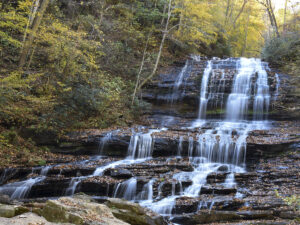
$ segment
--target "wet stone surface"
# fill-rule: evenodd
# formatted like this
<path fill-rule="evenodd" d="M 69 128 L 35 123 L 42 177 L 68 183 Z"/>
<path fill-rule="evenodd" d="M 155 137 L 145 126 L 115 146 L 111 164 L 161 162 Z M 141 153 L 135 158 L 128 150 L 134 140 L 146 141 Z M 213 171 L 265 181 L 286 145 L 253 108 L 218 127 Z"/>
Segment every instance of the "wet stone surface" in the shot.
<path fill-rule="evenodd" d="M 0 202 L 7 204 L 17 204 L 12 199 L 29 204 L 42 204 L 41 208 L 53 208 L 52 203 L 66 205 L 62 200 L 44 203 L 47 199 L 73 195 L 80 192 L 93 196 L 98 202 L 107 204 L 116 218 L 132 224 L 166 224 L 161 215 L 168 219 L 170 224 L 249 224 L 287 224 L 299 218 L 299 212 L 295 204 L 284 201 L 287 197 L 300 196 L 300 134 L 300 121 L 283 121 L 288 118 L 274 109 L 278 109 L 283 101 L 287 100 L 289 84 L 281 75 L 280 85 L 276 74 L 267 68 L 266 63 L 252 59 L 233 59 L 216 59 L 199 61 L 195 59 L 179 64 L 172 71 L 168 70 L 153 80 L 143 91 L 143 98 L 152 103 L 152 107 L 139 124 L 128 127 L 113 128 L 105 130 L 90 129 L 71 133 L 62 138 L 59 143 L 52 146 L 52 151 L 56 153 L 50 157 L 45 166 L 30 168 L 19 167 L 0 170 Z M 267 112 L 260 113 L 254 108 L 265 107 L 269 103 L 269 117 L 277 120 L 267 120 Z M 247 95 L 248 107 L 239 114 L 235 114 L 243 105 L 243 95 Z M 239 88 L 249 85 L 249 92 L 245 93 Z M 78 203 L 82 200 L 69 198 L 65 201 Z M 239 73 L 247 79 L 241 81 L 237 78 Z M 121 198 L 132 201 L 128 202 L 116 198 Z M 233 103 L 226 103 L 230 97 Z M 206 113 L 199 113 L 204 107 Z M 86 216 L 80 212 L 81 218 Z M 226 115 L 227 110 L 232 114 Z"/>

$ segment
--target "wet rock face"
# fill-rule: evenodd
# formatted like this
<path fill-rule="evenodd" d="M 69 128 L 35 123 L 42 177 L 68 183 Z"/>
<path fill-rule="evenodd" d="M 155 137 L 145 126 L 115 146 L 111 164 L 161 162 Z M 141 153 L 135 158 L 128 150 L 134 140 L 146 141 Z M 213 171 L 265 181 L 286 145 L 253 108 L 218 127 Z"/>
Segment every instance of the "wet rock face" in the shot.
<path fill-rule="evenodd" d="M 156 113 L 163 113 L 175 116 L 178 115 L 189 117 L 193 117 L 197 116 L 199 101 L 201 81 L 203 76 L 204 71 L 208 63 L 207 60 L 196 61 L 191 59 L 186 62 L 187 68 L 183 67 L 171 67 L 167 69 L 161 74 L 155 77 L 154 80 L 145 87 L 142 93 L 143 99 L 148 101 L 159 107 L 155 107 Z M 239 62 L 238 60 L 211 60 L 212 64 L 212 71 L 208 83 L 207 90 L 209 93 L 209 99 L 207 107 L 207 118 L 219 118 L 224 116 L 226 103 L 228 96 L 232 91 L 235 75 L 237 74 Z M 278 74 L 270 70 L 267 70 L 270 95 L 272 96 L 271 101 L 271 105 L 278 107 L 288 99 L 288 94 L 291 90 L 291 84 L 288 77 Z M 284 115 L 277 110 L 275 110 L 270 116 L 276 118 L 284 117 Z M 176 87 L 176 83 L 180 74 L 183 70 L 185 68 L 180 86 Z M 173 103 L 171 109 L 161 107 L 164 104 L 169 102 Z M 256 77 L 251 80 L 252 86 L 255 85 Z M 252 118 L 251 111 L 248 118 Z M 281 86 L 279 91 L 279 81 Z M 253 98 L 255 93 L 251 93 Z"/>
<path fill-rule="evenodd" d="M 230 60 L 225 62 L 214 59 L 207 92 L 208 99 L 213 99 L 213 105 L 208 102 L 207 119 L 203 125 L 193 125 L 202 122 L 197 120 L 200 85 L 207 62 L 203 61 L 181 66 L 176 72 L 162 74 L 146 87 L 144 95 L 149 95 L 145 99 L 153 103 L 152 111 L 144 117 L 141 125 L 110 130 L 100 130 L 94 129 L 71 133 L 62 138 L 52 151 L 64 153 L 67 158 L 60 156 L 61 161 L 50 161 L 46 167 L 4 169 L 0 170 L 0 192 L 11 194 L 8 190 L 17 189 L 22 202 L 32 200 L 45 202 L 45 198 L 65 196 L 82 192 L 96 197 L 97 201 L 106 205 L 99 206 L 88 196 L 68 197 L 48 201 L 35 211 L 50 221 L 65 222 L 76 224 L 98 224 L 100 214 L 110 215 L 104 220 L 110 224 L 166 224 L 162 217 L 148 210 L 147 207 L 172 219 L 173 223 L 188 224 L 235 222 L 245 224 L 260 220 L 279 220 L 294 219 L 299 216 L 293 205 L 289 205 L 283 200 L 285 196 L 299 195 L 299 155 L 300 123 L 296 121 L 273 121 L 262 128 L 259 123 L 252 121 L 253 116 L 249 109 L 248 121 L 225 121 L 224 116 L 224 104 L 232 89 L 232 83 L 236 73 L 236 63 Z M 277 90 L 277 79 L 274 73 L 269 71 L 270 94 L 274 95 Z M 179 83 L 176 75 L 182 71 L 182 66 L 186 66 L 186 74 Z M 255 124 L 257 128 L 250 129 L 238 127 Z M 0 203 L 6 203 L 4 198 L 0 197 Z M 86 153 L 90 156 L 75 156 Z M 117 198 L 126 198 L 131 203 Z M 163 205 L 165 199 L 168 205 Z M 288 150 L 292 154 L 285 154 Z M 278 190 L 278 197 L 274 189 Z M 29 180 L 35 183 L 25 182 Z"/>

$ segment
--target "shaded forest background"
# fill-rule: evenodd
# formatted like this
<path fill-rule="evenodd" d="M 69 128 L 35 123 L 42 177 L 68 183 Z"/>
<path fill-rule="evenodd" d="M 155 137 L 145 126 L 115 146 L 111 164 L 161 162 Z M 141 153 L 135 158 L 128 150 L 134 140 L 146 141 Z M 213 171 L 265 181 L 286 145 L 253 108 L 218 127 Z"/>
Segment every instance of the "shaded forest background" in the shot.
<path fill-rule="evenodd" d="M 43 164 L 42 155 L 47 149 L 38 148 L 31 138 L 39 134 L 50 134 L 56 137 L 74 129 L 95 128 L 106 128 L 112 126 L 125 126 L 134 123 L 148 106 L 139 96 L 140 89 L 163 67 L 193 54 L 205 56 L 232 57 L 262 57 L 273 65 L 294 76 L 300 76 L 300 46 L 299 33 L 300 29 L 299 4 L 286 0 L 285 8 L 275 11 L 272 0 L 116 0 L 0 0 L 0 157 L 8 160 L 4 164 L 18 158 L 33 164 Z"/>

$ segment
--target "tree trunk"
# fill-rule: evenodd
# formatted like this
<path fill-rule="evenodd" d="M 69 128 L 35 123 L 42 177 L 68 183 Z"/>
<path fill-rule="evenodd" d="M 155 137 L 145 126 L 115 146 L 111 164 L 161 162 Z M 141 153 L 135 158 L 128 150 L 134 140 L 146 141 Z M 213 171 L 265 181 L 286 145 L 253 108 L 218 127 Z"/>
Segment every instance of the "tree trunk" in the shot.
<path fill-rule="evenodd" d="M 24 34 L 23 39 L 23 46 L 24 44 L 25 43 L 28 32 L 29 27 L 31 26 L 35 17 L 37 10 L 38 9 L 40 0 L 34 0 L 32 3 L 31 12 L 29 16 L 28 20 Z"/>
<path fill-rule="evenodd" d="M 152 32 L 150 32 L 147 39 L 145 47 L 143 53 L 143 55 L 141 63 L 137 77 L 136 83 L 134 91 L 132 98 L 131 105 L 131 107 L 134 103 L 135 98 L 138 86 L 140 80 L 140 76 L 142 72 L 144 65 L 146 54 L 148 46 L 148 45 L 151 35 Z"/>
<path fill-rule="evenodd" d="M 277 36 L 279 38 L 280 36 L 278 28 L 277 22 L 273 9 L 271 0 L 267 0 L 269 5 L 270 14 L 273 19 L 274 28 Z"/>
<path fill-rule="evenodd" d="M 168 15 L 164 30 L 163 29 L 163 34 L 159 50 L 154 67 L 152 73 L 138 86 L 137 90 L 140 90 L 143 86 L 144 85 L 154 76 L 158 67 L 159 62 L 161 57 L 161 55 L 163 48 L 166 37 L 168 33 L 168 31 L 169 21 L 172 13 L 171 8 L 172 0 L 169 0 L 168 13 Z"/>
<path fill-rule="evenodd" d="M 45 11 L 49 3 L 49 0 L 43 0 L 39 9 L 37 12 L 35 17 L 32 23 L 32 27 L 27 39 L 25 41 L 23 45 L 23 47 L 21 51 L 19 63 L 19 68 L 21 68 L 25 65 L 27 56 L 34 40 L 35 36 L 43 17 Z"/>
<path fill-rule="evenodd" d="M 234 28 L 236 25 L 236 23 L 239 18 L 243 12 L 246 5 L 248 1 L 249 0 L 244 0 L 243 4 L 240 10 L 233 23 Z"/>

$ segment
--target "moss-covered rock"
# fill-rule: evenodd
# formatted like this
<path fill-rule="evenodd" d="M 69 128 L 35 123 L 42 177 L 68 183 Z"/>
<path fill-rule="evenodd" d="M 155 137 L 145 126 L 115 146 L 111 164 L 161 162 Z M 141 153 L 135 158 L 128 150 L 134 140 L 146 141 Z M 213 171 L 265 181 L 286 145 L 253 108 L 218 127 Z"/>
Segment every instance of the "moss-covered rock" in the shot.
<path fill-rule="evenodd" d="M 65 207 L 61 202 L 54 200 L 50 200 L 48 201 L 47 201 L 46 205 L 43 209 L 41 213 L 41 215 L 47 219 L 48 221 L 53 222 L 69 223 L 73 223 L 77 225 L 83 224 L 84 220 L 78 215 L 74 213 L 72 213 L 69 207 Z"/>
<path fill-rule="evenodd" d="M 3 217 L 10 218 L 15 216 L 15 207 L 11 205 L 8 205 L 0 204 L 0 217 Z"/>
<path fill-rule="evenodd" d="M 129 223 L 133 225 L 158 225 L 167 224 L 163 218 L 163 217 L 153 212 L 148 211 L 140 206 L 139 204 L 133 203 L 122 199 L 110 198 L 106 203 L 106 205 L 112 209 L 112 212 L 115 217 Z"/>
<path fill-rule="evenodd" d="M 89 224 L 98 225 L 102 224 L 119 225 L 129 225 L 122 221 L 117 219 L 113 214 L 111 210 L 107 206 L 103 204 L 99 204 L 93 201 L 92 198 L 86 195 L 80 194 L 73 197 L 63 197 L 56 200 L 49 200 L 43 208 L 39 213 L 41 216 L 45 217 L 48 221 L 52 222 L 61 223 L 69 223 L 78 225 L 85 224 Z"/>

